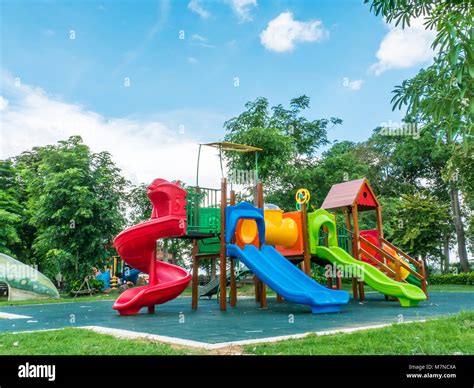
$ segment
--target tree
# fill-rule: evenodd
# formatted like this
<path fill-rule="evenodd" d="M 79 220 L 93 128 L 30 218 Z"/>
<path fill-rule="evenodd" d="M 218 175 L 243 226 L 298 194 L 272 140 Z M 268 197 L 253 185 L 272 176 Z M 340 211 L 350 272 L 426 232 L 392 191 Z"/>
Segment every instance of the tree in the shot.
<path fill-rule="evenodd" d="M 443 234 L 450 232 L 450 223 L 449 206 L 444 203 L 440 203 L 437 198 L 429 194 L 424 194 L 419 192 L 412 195 L 407 194 L 403 195 L 397 207 L 397 214 L 396 219 L 399 224 L 393 228 L 394 233 L 392 237 L 395 244 L 399 245 L 403 250 L 416 257 L 421 257 L 425 261 L 430 258 L 436 261 L 444 255 L 443 245 L 441 243 Z M 446 260 L 441 260 L 441 266 L 443 270 L 447 271 L 448 269 Z"/>
<path fill-rule="evenodd" d="M 472 21 L 474 10 L 472 2 L 463 0 L 453 1 L 403 0 L 372 0 L 371 10 L 377 15 L 383 15 L 388 22 L 394 21 L 403 28 L 415 18 L 424 18 L 426 28 L 436 30 L 436 37 L 432 46 L 435 51 L 434 63 L 426 69 L 422 69 L 413 79 L 407 80 L 395 88 L 392 101 L 393 109 L 407 107 L 405 121 L 436 132 L 439 141 L 445 145 L 452 154 L 461 140 L 466 148 L 472 142 L 474 109 L 474 30 Z M 469 267 L 465 237 L 465 231 L 462 214 L 458 180 L 449 180 L 449 189 L 459 257 L 463 271 L 469 271 Z"/>
<path fill-rule="evenodd" d="M 109 154 L 105 152 L 93 154 L 80 137 L 74 136 L 53 146 L 39 147 L 28 153 L 19 157 L 18 162 L 28 195 L 27 207 L 31 217 L 29 221 L 36 229 L 33 246 L 36 262 L 47 275 L 55 277 L 59 271 L 68 279 L 82 277 L 89 272 L 91 267 L 112 254 L 111 243 L 114 236 L 122 229 L 124 222 L 122 214 L 126 181 L 120 174 L 120 170 L 114 165 Z"/>
<path fill-rule="evenodd" d="M 22 216 L 22 208 L 19 199 L 18 192 L 16 188 L 16 176 L 14 167 L 11 160 L 2 160 L 0 163 L 0 252 L 16 256 L 15 251 L 18 252 L 18 248 L 21 241 L 19 234 L 19 227 Z"/>
<path fill-rule="evenodd" d="M 152 211 L 152 204 L 148 197 L 147 192 L 147 184 L 142 183 L 132 187 L 127 194 L 126 199 L 129 211 L 128 218 L 128 225 L 134 225 L 144 221 L 150 219 Z"/>
<path fill-rule="evenodd" d="M 321 146 L 329 144 L 327 137 L 327 131 L 333 126 L 340 124 L 341 120 L 336 118 L 309 120 L 302 113 L 309 108 L 310 99 L 304 95 L 291 100 L 289 108 L 279 105 L 270 108 L 268 100 L 262 97 L 245 104 L 245 111 L 238 116 L 231 119 L 223 124 L 226 131 L 225 140 L 255 146 L 263 149 L 258 156 L 258 165 L 259 177 L 265 184 L 266 195 L 268 201 L 277 201 L 281 208 L 294 208 L 294 191 L 300 187 L 313 187 L 314 182 L 312 174 L 313 168 L 317 161 L 316 152 Z M 229 152 L 225 154 L 228 167 L 231 171 L 254 169 L 253 155 Z"/>
<path fill-rule="evenodd" d="M 458 135 L 466 142 L 471 141 L 473 134 L 472 118 L 474 117 L 474 35 L 473 21 L 474 8 L 471 0 L 372 0 L 370 9 L 377 15 L 382 15 L 388 22 L 392 22 L 405 28 L 415 18 L 423 18 L 425 27 L 436 31 L 436 37 L 432 45 L 435 52 L 434 64 L 419 73 L 415 78 L 403 82 L 401 86 L 396 87 L 393 100 L 394 108 L 406 105 L 408 115 L 415 116 L 421 113 L 433 118 L 434 123 L 439 124 L 439 136 L 453 142 Z M 365 0 L 366 4 L 371 0 Z"/>

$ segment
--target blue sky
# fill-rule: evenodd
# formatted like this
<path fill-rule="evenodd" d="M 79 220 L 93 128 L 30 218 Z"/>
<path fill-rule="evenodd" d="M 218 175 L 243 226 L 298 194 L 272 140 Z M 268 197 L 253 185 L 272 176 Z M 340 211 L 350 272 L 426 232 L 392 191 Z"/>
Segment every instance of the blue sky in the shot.
<path fill-rule="evenodd" d="M 400 121 L 403 113 L 391 111 L 390 98 L 393 87 L 413 75 L 430 61 L 431 34 L 418 25 L 408 31 L 398 30 L 372 14 L 362 0 L 275 0 L 178 0 L 168 1 L 1 1 L 1 105 L 3 133 L 2 156 L 7 157 L 33 145 L 63 137 L 75 131 L 93 143 L 91 147 L 108 149 L 132 178 L 138 180 L 149 179 L 155 170 L 142 174 L 143 166 L 161 144 L 190 153 L 192 143 L 221 139 L 223 135 L 222 122 L 242 112 L 244 103 L 264 95 L 273 104 L 287 104 L 291 98 L 304 94 L 311 98 L 311 108 L 306 114 L 308 118 L 339 117 L 345 123 L 330 133 L 330 139 L 360 141 L 366 139 L 374 128 L 383 123 Z M 115 132 L 122 141 L 150 150 L 128 149 L 120 145 L 119 139 L 108 142 Z M 138 159 L 134 165 L 129 159 Z"/>

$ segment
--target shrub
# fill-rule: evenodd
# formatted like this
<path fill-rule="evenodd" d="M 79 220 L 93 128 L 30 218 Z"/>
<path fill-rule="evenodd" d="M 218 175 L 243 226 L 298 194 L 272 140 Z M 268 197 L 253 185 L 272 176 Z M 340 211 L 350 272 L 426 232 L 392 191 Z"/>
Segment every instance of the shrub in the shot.
<path fill-rule="evenodd" d="M 429 284 L 432 285 L 456 284 L 459 285 L 474 285 L 474 272 L 467 272 L 469 273 L 449 274 L 435 275 L 431 275 L 428 280 Z"/>
<path fill-rule="evenodd" d="M 92 278 L 93 279 L 88 279 L 89 286 L 93 289 L 100 291 L 102 290 L 104 283 L 103 281 L 98 279 Z M 69 281 L 68 288 L 69 292 L 74 291 L 79 291 L 80 288 L 84 281 L 84 280 L 77 279 L 70 282 Z"/>

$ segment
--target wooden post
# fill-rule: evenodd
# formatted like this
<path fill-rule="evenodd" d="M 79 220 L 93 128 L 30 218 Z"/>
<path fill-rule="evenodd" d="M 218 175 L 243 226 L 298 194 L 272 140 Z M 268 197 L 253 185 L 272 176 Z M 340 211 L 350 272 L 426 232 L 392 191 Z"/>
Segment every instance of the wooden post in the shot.
<path fill-rule="evenodd" d="M 255 297 L 255 301 L 256 303 L 260 303 L 260 281 L 256 275 L 254 275 L 253 279 L 254 279 Z"/>
<path fill-rule="evenodd" d="M 350 239 L 351 243 L 351 245 L 349 245 L 349 249 L 352 255 L 353 255 L 354 251 L 354 247 L 353 246 L 354 242 L 352 238 L 351 237 L 351 232 L 352 228 L 351 227 L 350 214 L 348 210 L 346 210 L 344 211 L 345 215 L 345 219 L 346 227 L 348 235 L 348 239 Z"/>
<path fill-rule="evenodd" d="M 353 229 L 354 241 L 354 249 L 353 256 L 358 260 L 360 260 L 359 243 L 359 232 L 358 211 L 357 204 L 353 204 L 352 207 Z M 355 279 L 355 283 L 353 278 L 353 289 L 354 287 L 354 283 L 356 288 L 358 287 L 359 300 L 363 301 L 365 297 L 363 282 L 361 282 L 357 279 Z M 355 298 L 355 293 L 354 296 Z"/>
<path fill-rule="evenodd" d="M 354 299 L 358 299 L 358 288 L 357 279 L 354 277 L 352 277 L 352 285 L 353 297 Z"/>
<path fill-rule="evenodd" d="M 301 220 L 302 230 L 303 236 L 302 234 L 303 246 L 303 253 L 304 271 L 307 275 L 311 277 L 311 257 L 309 243 L 308 229 L 307 214 L 307 210 L 306 203 L 301 204 Z"/>
<path fill-rule="evenodd" d="M 277 294 L 277 298 L 276 299 L 277 303 L 282 303 L 283 301 L 283 297 L 279 294 Z"/>
<path fill-rule="evenodd" d="M 332 278 L 331 276 L 327 276 L 326 280 L 327 284 L 327 287 L 332 289 L 332 287 L 333 283 Z"/>
<path fill-rule="evenodd" d="M 150 254 L 149 281 L 149 286 L 153 286 L 157 284 L 156 273 L 156 245 L 155 243 L 155 247 Z M 154 305 L 152 306 L 148 306 L 148 313 L 152 315 L 155 311 L 155 307 Z"/>
<path fill-rule="evenodd" d="M 227 181 L 224 177 L 221 182 L 221 212 L 220 245 L 220 295 L 219 299 L 220 305 L 220 310 L 225 312 L 226 308 L 226 294 L 227 282 L 226 259 L 226 253 L 225 230 L 225 212 L 227 204 Z"/>
<path fill-rule="evenodd" d="M 230 303 L 231 307 L 235 307 L 237 302 L 236 278 L 235 267 L 235 258 L 232 257 L 230 260 L 230 294 Z M 236 202 L 236 198 L 235 191 L 231 189 L 230 194 L 230 206 L 234 206 Z M 231 243 L 235 243 L 235 237 L 234 236 Z"/>
<path fill-rule="evenodd" d="M 259 279 L 260 297 L 260 308 L 267 308 L 266 287 L 266 285 L 260 280 Z M 258 182 L 257 185 L 257 207 L 263 209 L 264 205 L 263 185 L 262 182 Z M 259 241 L 259 245 L 263 245 L 264 241 Z"/>
<path fill-rule="evenodd" d="M 358 260 L 360 260 L 359 247 L 359 232 L 358 211 L 357 206 L 356 204 L 352 206 L 353 229 L 354 241 L 354 252 L 353 256 Z"/>
<path fill-rule="evenodd" d="M 401 269 L 400 262 L 399 260 L 395 260 L 395 280 L 399 282 L 403 281 L 402 280 L 401 275 Z"/>
<path fill-rule="evenodd" d="M 198 298 L 199 300 L 198 292 L 198 278 L 199 260 L 197 257 L 198 249 L 198 245 L 197 240 L 194 239 L 192 243 L 193 243 L 192 256 L 192 264 L 193 268 L 192 273 L 192 309 L 195 310 L 198 308 Z"/>
<path fill-rule="evenodd" d="M 363 281 L 358 281 L 359 291 L 359 299 L 360 301 L 364 301 L 365 300 L 365 296 L 364 283 Z"/>
<path fill-rule="evenodd" d="M 420 261 L 420 275 L 424 276 L 423 277 L 423 279 L 421 281 L 421 287 L 427 298 L 428 299 L 427 285 L 426 276 L 426 271 L 425 267 L 424 262 L 421 258 Z"/>
<path fill-rule="evenodd" d="M 342 288 L 342 274 L 340 270 L 337 270 L 336 284 L 336 288 L 339 290 L 343 289 Z"/>
<path fill-rule="evenodd" d="M 382 213 L 381 209 L 382 210 L 380 206 L 377 206 L 376 211 L 376 217 L 377 229 L 379 234 L 379 238 L 383 238 L 384 237 L 383 232 Z"/>

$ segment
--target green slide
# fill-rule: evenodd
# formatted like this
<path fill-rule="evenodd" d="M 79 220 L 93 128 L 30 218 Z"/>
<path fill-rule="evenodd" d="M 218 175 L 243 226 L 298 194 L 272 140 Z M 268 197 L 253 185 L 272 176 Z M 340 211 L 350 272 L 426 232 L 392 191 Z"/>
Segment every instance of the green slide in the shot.
<path fill-rule="evenodd" d="M 398 282 L 390 278 L 372 265 L 355 259 L 349 254 L 341 248 L 333 246 L 331 247 L 316 247 L 316 255 L 329 261 L 334 264 L 344 267 L 344 271 L 354 270 L 354 274 L 360 274 L 364 282 L 375 290 L 387 295 L 398 298 L 402 307 L 416 306 L 420 300 L 426 300 L 424 292 L 419 288 L 411 284 Z"/>
<path fill-rule="evenodd" d="M 320 209 L 312 213 L 308 214 L 308 223 L 310 246 L 310 253 L 325 259 L 338 266 L 342 266 L 343 272 L 352 272 L 361 277 L 364 282 L 375 290 L 392 297 L 398 298 L 402 307 L 416 306 L 420 300 L 425 300 L 426 296 L 422 290 L 414 285 L 395 281 L 370 264 L 355 259 L 348 253 L 338 246 L 337 241 L 335 220 L 333 215 L 325 210 Z M 328 243 L 329 247 L 319 246 L 319 233 L 322 226 L 326 227 L 328 231 Z"/>

